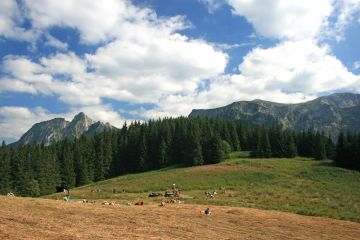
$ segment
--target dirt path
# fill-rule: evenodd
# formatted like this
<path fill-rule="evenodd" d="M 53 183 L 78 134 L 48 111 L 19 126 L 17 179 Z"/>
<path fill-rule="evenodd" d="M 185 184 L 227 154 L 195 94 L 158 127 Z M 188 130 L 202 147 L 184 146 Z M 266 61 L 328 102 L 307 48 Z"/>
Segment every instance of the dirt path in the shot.
<path fill-rule="evenodd" d="M 201 215 L 200 211 L 206 206 L 192 205 L 168 205 L 161 207 L 154 205 L 146 205 L 141 207 L 131 206 L 104 206 L 99 203 L 93 204 L 84 204 L 76 202 L 66 203 L 61 201 L 38 199 L 22 198 L 0 197 L 0 239 L 130 239 L 264 239 L 268 240 L 275 239 L 279 240 L 284 239 L 360 239 L 360 223 L 351 222 L 319 217 L 311 217 L 282 212 L 232 207 L 211 207 L 212 214 L 208 216 Z"/>

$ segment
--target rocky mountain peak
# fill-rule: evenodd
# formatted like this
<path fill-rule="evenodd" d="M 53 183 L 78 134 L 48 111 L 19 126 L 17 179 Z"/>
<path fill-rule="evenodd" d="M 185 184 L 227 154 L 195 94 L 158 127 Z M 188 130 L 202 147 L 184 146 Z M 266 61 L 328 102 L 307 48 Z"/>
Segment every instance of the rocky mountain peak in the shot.
<path fill-rule="evenodd" d="M 81 112 L 77 114 L 70 123 L 70 124 L 77 125 L 81 125 L 86 128 L 87 128 L 91 125 L 95 123 L 95 121 L 94 121 L 82 112 Z"/>
<path fill-rule="evenodd" d="M 95 122 L 84 113 L 80 112 L 73 118 L 71 122 L 66 121 L 64 118 L 57 118 L 50 120 L 34 124 L 20 139 L 18 142 L 14 143 L 16 145 L 21 144 L 42 143 L 45 145 L 49 145 L 61 140 L 68 138 L 79 138 L 82 134 L 88 135 L 92 135 L 106 130 L 116 128 L 107 123 Z"/>
<path fill-rule="evenodd" d="M 82 112 L 78 113 L 78 114 L 74 116 L 73 120 L 83 119 L 87 118 L 87 117 L 84 112 Z"/>

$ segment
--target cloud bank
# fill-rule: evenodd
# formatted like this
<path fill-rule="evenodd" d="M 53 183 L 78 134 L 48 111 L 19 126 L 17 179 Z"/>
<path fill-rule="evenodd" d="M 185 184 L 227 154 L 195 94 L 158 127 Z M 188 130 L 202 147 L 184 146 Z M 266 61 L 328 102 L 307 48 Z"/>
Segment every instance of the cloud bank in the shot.
<path fill-rule="evenodd" d="M 340 0 L 298 1 L 276 0 L 272 1 L 260 0 L 200 0 L 214 11 L 223 4 L 228 4 L 234 16 L 245 18 L 253 27 L 257 35 L 277 40 L 278 44 L 267 48 L 256 46 L 244 56 L 243 61 L 239 63 L 237 72 L 233 74 L 225 72 L 230 57 L 226 52 L 225 44 L 211 43 L 203 39 L 193 39 L 182 32 L 191 25 L 184 16 L 160 17 L 152 8 L 135 6 L 131 1 L 109 0 L 105 1 L 67 0 L 62 1 L 26 0 L 19 2 L 6 0 L 0 2 L 0 37 L 28 42 L 33 45 L 42 44 L 56 48 L 56 52 L 34 59 L 27 56 L 9 55 L 2 59 L 2 76 L 0 80 L 0 94 L 16 92 L 55 97 L 68 106 L 70 110 L 62 115 L 70 117 L 78 111 L 84 111 L 96 120 L 108 121 L 119 127 L 126 119 L 121 115 L 122 109 L 118 109 L 104 100 L 123 102 L 134 104 L 153 104 L 155 107 L 149 109 L 139 108 L 130 112 L 135 118 L 151 118 L 186 115 L 194 108 L 218 107 L 239 100 L 251 100 L 257 98 L 281 102 L 299 102 L 312 99 L 322 93 L 344 90 L 360 92 L 359 76 L 349 71 L 339 59 L 332 54 L 331 47 L 325 43 L 326 38 L 332 38 L 342 42 L 344 38 L 344 32 L 349 23 L 359 24 L 355 19 L 360 9 L 359 0 Z M 54 116 L 50 111 L 40 107 L 31 109 L 24 107 L 1 106 L 0 122 L 0 136 L 16 138 L 34 123 Z M 95 47 L 95 51 L 80 55 L 69 50 L 69 43 L 61 41 L 50 34 L 50 30 L 54 27 L 74 29 L 79 35 L 80 44 Z M 30 27 L 24 27 L 26 21 L 30 23 Z"/>

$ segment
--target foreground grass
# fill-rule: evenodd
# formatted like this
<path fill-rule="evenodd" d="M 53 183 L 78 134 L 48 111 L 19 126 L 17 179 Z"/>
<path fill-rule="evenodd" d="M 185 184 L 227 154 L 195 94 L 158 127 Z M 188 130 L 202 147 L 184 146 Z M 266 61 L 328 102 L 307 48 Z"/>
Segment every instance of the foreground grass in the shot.
<path fill-rule="evenodd" d="M 148 193 L 154 191 L 165 191 L 170 189 L 173 183 L 181 189 L 186 203 L 213 205 L 236 206 L 278 210 L 313 216 L 323 216 L 360 222 L 360 172 L 348 170 L 331 166 L 331 161 L 317 161 L 305 158 L 285 159 L 254 159 L 246 158 L 246 153 L 233 153 L 230 159 L 219 164 L 187 168 L 169 168 L 138 174 L 131 174 L 77 188 L 71 191 L 73 198 L 100 199 L 112 199 L 123 203 L 142 199 L 146 202 L 159 202 L 161 198 L 147 198 Z M 211 191 L 218 190 L 222 186 L 226 188 L 226 194 L 218 194 L 213 198 L 206 197 L 203 191 Z M 61 198 L 60 194 L 46 197 L 50 198 Z M 101 189 L 100 193 L 90 192 L 94 189 Z M 117 193 L 112 193 L 115 188 Z"/>
<path fill-rule="evenodd" d="M 224 206 L 210 206 L 212 213 L 209 217 L 199 213 L 208 206 L 202 205 L 180 204 L 167 204 L 164 208 L 154 204 L 147 204 L 141 207 L 124 205 L 104 206 L 98 202 L 93 204 L 84 204 L 78 201 L 67 202 L 42 199 L 11 197 L 0 196 L 0 239 L 12 239 L 16 240 L 35 239 L 92 239 L 217 239 L 247 239 L 270 240 L 287 240 L 291 239 L 304 240 L 358 240 L 360 235 L 360 223 L 326 218 L 304 216 L 276 211 L 268 211 L 250 208 L 244 208 Z"/>

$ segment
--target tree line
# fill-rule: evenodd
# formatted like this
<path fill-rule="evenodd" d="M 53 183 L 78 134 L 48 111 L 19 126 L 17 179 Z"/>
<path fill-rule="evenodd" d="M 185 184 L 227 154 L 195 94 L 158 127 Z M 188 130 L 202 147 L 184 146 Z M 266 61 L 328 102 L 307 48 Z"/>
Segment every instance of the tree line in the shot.
<path fill-rule="evenodd" d="M 335 162 L 338 166 L 346 168 L 358 170 L 360 171 L 360 134 L 358 133 L 350 133 L 344 134 L 346 133 L 340 132 L 336 148 L 336 153 Z"/>
<path fill-rule="evenodd" d="M 124 174 L 139 172 L 175 165 L 190 166 L 217 163 L 229 157 L 230 152 L 242 150 L 251 151 L 253 157 L 292 157 L 299 156 L 312 157 L 318 159 L 331 158 L 335 155 L 336 149 L 330 138 L 321 133 L 310 130 L 301 132 L 296 132 L 289 130 L 284 130 L 279 126 L 275 125 L 271 127 L 253 125 L 246 122 L 212 118 L 192 118 L 181 117 L 177 118 L 168 118 L 143 122 L 134 122 L 119 129 L 103 132 L 91 137 L 83 136 L 78 139 L 68 139 L 49 146 L 36 144 L 13 147 L 3 145 L 0 149 L 0 193 L 5 194 L 10 191 L 18 195 L 29 196 L 36 196 L 54 193 L 57 188 L 70 188 L 110 178 Z"/>

